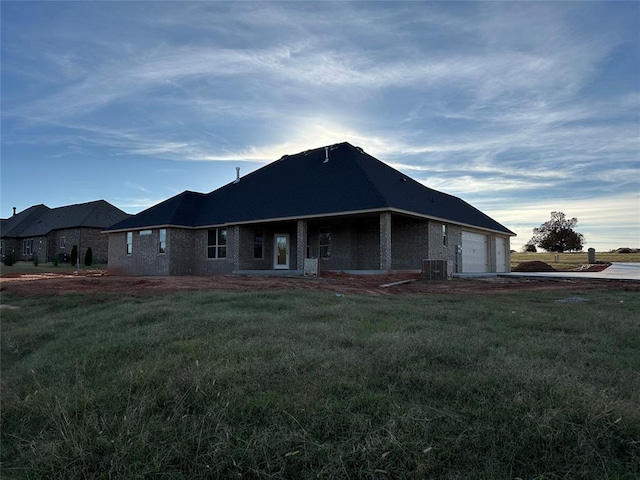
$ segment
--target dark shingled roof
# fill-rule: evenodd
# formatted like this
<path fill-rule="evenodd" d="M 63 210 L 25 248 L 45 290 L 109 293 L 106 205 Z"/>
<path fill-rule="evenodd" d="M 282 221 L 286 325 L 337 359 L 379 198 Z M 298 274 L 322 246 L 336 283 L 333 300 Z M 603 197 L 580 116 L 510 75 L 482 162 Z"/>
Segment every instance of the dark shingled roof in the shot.
<path fill-rule="evenodd" d="M 102 229 L 131 216 L 104 200 L 60 207 L 52 209 L 44 205 L 37 205 L 2 221 L 2 237 L 33 237 L 44 236 L 53 230 L 82 227 L 87 228 L 98 228 Z"/>
<path fill-rule="evenodd" d="M 22 234 L 28 227 L 49 210 L 49 207 L 43 204 L 39 204 L 30 207 L 25 210 L 14 215 L 6 219 L 2 219 L 0 235 L 4 238 L 17 238 L 23 236 Z"/>
<path fill-rule="evenodd" d="M 206 196 L 205 194 L 191 191 L 185 191 L 143 211 L 110 227 L 106 230 L 138 229 L 136 228 L 169 225 L 190 227 L 196 225 L 196 219 L 202 207 L 203 200 Z"/>
<path fill-rule="evenodd" d="M 153 226 L 171 225 L 191 227 L 199 227 L 286 218 L 326 216 L 352 212 L 392 209 L 514 235 L 511 231 L 459 198 L 428 188 L 348 143 L 341 143 L 325 148 L 320 148 L 284 157 L 253 172 L 206 195 L 187 191 L 109 228 L 109 230 L 135 229 Z"/>

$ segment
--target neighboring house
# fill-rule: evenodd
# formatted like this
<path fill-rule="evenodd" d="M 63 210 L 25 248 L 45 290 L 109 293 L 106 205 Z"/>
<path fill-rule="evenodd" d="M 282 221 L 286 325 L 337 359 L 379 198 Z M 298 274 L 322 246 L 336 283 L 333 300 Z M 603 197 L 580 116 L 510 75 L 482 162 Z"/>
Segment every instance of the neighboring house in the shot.
<path fill-rule="evenodd" d="M 0 245 L 2 258 L 9 253 L 14 253 L 19 260 L 32 260 L 36 255 L 40 262 L 69 259 L 74 245 L 78 246 L 80 263 L 84 261 L 87 249 L 91 246 L 94 263 L 108 263 L 108 238 L 100 232 L 106 228 L 131 216 L 102 199 L 91 202 L 55 208 L 50 208 L 42 204 L 33 206 L 19 213 L 14 212 L 12 217 L 0 221 Z"/>
<path fill-rule="evenodd" d="M 423 259 L 450 260 L 458 272 L 503 272 L 509 270 L 510 238 L 514 233 L 459 198 L 430 189 L 348 143 L 342 143 L 281 158 L 208 194 L 186 191 L 108 228 L 109 240 L 109 270 L 113 273 L 138 275 L 213 275 L 256 271 L 283 270 L 300 274 L 316 258 L 321 271 L 350 271 L 387 272 L 397 270 L 420 270 Z"/>

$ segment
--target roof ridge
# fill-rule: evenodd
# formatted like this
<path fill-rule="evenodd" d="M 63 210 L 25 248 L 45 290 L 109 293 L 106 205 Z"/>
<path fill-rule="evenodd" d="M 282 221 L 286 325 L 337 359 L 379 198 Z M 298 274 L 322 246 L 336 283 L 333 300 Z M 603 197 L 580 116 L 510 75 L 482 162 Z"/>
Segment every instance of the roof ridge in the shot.
<path fill-rule="evenodd" d="M 356 152 L 362 155 L 366 155 L 378 162 L 390 168 L 390 167 L 380 160 L 366 153 L 362 148 L 354 146 L 347 142 L 343 143 L 350 147 L 350 153 L 358 169 L 363 172 L 363 174 L 375 193 L 379 200 L 380 200 L 388 207 L 390 202 L 380 191 L 378 187 L 371 177 L 368 172 L 355 157 Z"/>

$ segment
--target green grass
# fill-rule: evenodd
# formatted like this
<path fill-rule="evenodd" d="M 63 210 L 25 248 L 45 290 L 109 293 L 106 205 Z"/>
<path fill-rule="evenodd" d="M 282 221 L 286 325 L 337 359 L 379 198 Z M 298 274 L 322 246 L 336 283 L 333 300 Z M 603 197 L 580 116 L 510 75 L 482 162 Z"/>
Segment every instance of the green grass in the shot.
<path fill-rule="evenodd" d="M 73 266 L 69 263 L 60 263 L 56 266 L 51 262 L 39 263 L 39 266 L 34 266 L 32 262 L 20 261 L 11 266 L 7 266 L 0 262 L 0 275 L 11 273 L 31 274 L 44 273 L 69 273 L 77 271 L 77 266 Z M 95 264 L 87 267 L 87 266 L 80 264 L 80 271 L 102 270 L 106 270 L 108 264 Z"/>
<path fill-rule="evenodd" d="M 583 265 L 588 264 L 588 253 L 586 252 L 577 252 L 557 254 L 548 252 L 528 253 L 511 253 L 511 266 L 512 268 L 523 262 L 532 261 L 541 261 L 547 263 L 552 266 L 557 270 L 568 270 L 578 268 Z M 640 253 L 626 253 L 596 252 L 596 261 L 607 262 L 640 262 Z"/>
<path fill-rule="evenodd" d="M 498 296 L 342 297 L 320 292 L 217 293 L 203 292 L 132 298 L 76 295 L 20 298 L 3 295 L 2 303 L 20 308 L 2 310 L 2 478 L 402 478 L 485 479 L 636 478 L 640 473 L 640 297 L 628 291 L 521 293 Z M 570 295 L 583 295 L 589 303 L 555 303 Z"/>

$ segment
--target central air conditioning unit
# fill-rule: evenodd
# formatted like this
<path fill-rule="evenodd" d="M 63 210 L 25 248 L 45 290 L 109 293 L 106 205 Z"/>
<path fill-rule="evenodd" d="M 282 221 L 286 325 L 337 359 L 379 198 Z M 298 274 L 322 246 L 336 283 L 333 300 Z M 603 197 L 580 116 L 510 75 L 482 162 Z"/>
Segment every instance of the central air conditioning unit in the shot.
<path fill-rule="evenodd" d="M 452 278 L 453 274 L 453 262 L 445 260 L 440 260 L 422 259 L 422 280 L 446 280 Z"/>

